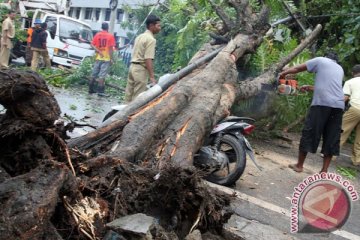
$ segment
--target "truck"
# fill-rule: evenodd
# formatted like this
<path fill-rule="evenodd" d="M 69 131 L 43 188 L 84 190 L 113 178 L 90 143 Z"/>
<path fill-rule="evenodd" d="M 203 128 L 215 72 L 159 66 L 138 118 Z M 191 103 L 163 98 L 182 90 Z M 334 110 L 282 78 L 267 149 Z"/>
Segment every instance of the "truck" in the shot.
<path fill-rule="evenodd" d="M 53 64 L 66 66 L 69 67 L 76 67 L 85 59 L 93 56 L 95 52 L 91 45 L 91 43 L 93 36 L 92 31 L 89 25 L 83 22 L 65 15 L 69 8 L 69 0 L 31 0 L 21 1 L 21 0 L 17 2 L 17 8 L 21 15 L 22 22 L 21 27 L 23 30 L 33 26 L 35 19 L 39 19 L 43 22 L 47 23 L 48 27 L 47 47 L 50 59 Z M 12 57 L 24 57 L 26 60 L 26 42 L 17 42 L 14 47 Z"/>

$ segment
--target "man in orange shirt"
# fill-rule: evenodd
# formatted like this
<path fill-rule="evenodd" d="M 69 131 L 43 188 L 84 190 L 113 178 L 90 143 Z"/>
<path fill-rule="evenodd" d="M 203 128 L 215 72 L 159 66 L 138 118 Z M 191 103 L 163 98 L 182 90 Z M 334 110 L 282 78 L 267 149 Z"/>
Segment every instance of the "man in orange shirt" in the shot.
<path fill-rule="evenodd" d="M 109 24 L 105 22 L 102 25 L 102 31 L 97 33 L 93 39 L 91 45 L 95 49 L 96 53 L 96 59 L 95 63 L 93 67 L 92 78 L 89 85 L 89 93 L 91 94 L 97 92 L 99 96 L 105 96 L 105 78 L 110 69 L 110 67 L 113 61 L 113 49 L 115 45 L 115 39 L 113 35 L 108 32 Z"/>

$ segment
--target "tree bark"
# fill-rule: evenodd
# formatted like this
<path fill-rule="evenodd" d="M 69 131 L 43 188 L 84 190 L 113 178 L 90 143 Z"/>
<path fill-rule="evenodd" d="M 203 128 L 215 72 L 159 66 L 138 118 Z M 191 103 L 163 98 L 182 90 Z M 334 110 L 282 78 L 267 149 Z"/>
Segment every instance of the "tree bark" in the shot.
<path fill-rule="evenodd" d="M 1 204 L 0 213 L 0 240 L 15 239 L 57 239 L 49 236 L 48 228 L 51 224 L 50 220 L 54 213 L 59 200 L 59 193 L 63 188 L 72 176 L 69 170 L 58 165 L 49 166 L 37 168 L 30 172 L 17 177 L 12 178 L 0 184 L 0 200 Z M 56 231 L 51 234 L 56 236 Z"/>
<path fill-rule="evenodd" d="M 97 136 L 106 132 L 108 134 L 116 132 L 115 128 L 122 127 L 121 137 L 117 139 L 116 144 L 112 145 L 113 149 L 108 154 L 128 161 L 147 164 L 162 168 L 169 163 L 185 166 L 192 165 L 193 154 L 201 147 L 204 139 L 216 123 L 230 113 L 230 109 L 236 98 L 245 99 L 255 95 L 261 91 L 262 85 L 274 82 L 276 75 L 282 68 L 305 48 L 314 41 L 321 30 L 321 26 L 317 26 L 315 30 L 289 55 L 263 74 L 253 79 L 237 82 L 236 61 L 245 54 L 253 51 L 261 42 L 262 36 L 255 35 L 239 34 L 205 67 L 184 78 L 155 100 L 149 103 L 137 112 L 130 116 L 127 122 L 116 121 L 111 124 L 114 126 L 107 126 L 98 130 L 86 137 L 86 141 L 92 136 Z M 85 145 L 77 145 L 83 147 Z"/>

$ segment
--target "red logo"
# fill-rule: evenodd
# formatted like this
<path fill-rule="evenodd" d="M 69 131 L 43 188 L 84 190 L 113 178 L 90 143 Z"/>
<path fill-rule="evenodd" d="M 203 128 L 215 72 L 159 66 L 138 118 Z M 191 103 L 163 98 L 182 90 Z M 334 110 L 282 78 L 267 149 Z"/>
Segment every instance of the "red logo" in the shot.
<path fill-rule="evenodd" d="M 69 44 L 65 44 L 65 47 L 64 45 L 63 50 L 68 49 L 69 49 Z"/>
<path fill-rule="evenodd" d="M 302 214 L 307 222 L 307 223 L 316 228 L 322 230 L 331 231 L 339 228 L 344 225 L 349 216 L 351 209 L 351 202 L 349 197 L 345 190 L 340 186 L 336 184 L 329 182 L 319 182 L 310 187 L 306 190 L 301 198 L 301 206 Z"/>

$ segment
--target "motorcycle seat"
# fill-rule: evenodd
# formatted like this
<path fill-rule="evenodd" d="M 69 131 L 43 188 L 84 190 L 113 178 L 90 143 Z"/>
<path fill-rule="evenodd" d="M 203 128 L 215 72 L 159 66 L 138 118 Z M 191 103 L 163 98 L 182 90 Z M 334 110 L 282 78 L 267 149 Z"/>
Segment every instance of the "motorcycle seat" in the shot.
<path fill-rule="evenodd" d="M 242 121 L 245 122 L 249 121 L 250 122 L 255 122 L 255 119 L 247 117 L 230 116 L 227 117 L 221 121 L 224 122 L 234 122 L 232 121 L 238 122 Z"/>

